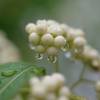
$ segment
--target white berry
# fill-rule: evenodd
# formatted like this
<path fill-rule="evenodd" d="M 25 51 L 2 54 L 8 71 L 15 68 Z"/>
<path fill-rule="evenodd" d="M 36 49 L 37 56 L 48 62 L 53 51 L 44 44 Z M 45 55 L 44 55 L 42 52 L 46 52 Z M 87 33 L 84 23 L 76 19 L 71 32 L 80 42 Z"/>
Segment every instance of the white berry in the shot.
<path fill-rule="evenodd" d="M 36 51 L 36 52 L 40 53 L 44 53 L 45 51 L 45 47 L 42 45 L 38 45 L 38 47 L 37 45 L 35 49 Z"/>
<path fill-rule="evenodd" d="M 51 33 L 53 36 L 62 35 L 62 31 L 63 32 L 59 25 L 55 24 L 48 27 L 48 33 Z"/>
<path fill-rule="evenodd" d="M 49 93 L 47 96 L 46 100 L 57 100 L 57 98 L 55 94 L 53 93 Z"/>
<path fill-rule="evenodd" d="M 48 55 L 49 56 L 53 56 L 57 55 L 58 51 L 59 50 L 55 47 L 51 47 L 47 48 L 47 51 L 46 51 Z"/>
<path fill-rule="evenodd" d="M 33 33 L 29 35 L 29 42 L 33 44 L 33 45 L 37 45 L 39 43 L 40 39 L 39 35 L 37 33 L 33 32 Z"/>
<path fill-rule="evenodd" d="M 46 87 L 47 91 L 52 92 L 56 91 L 56 90 L 58 86 L 56 79 L 53 78 L 49 76 L 45 76 L 47 77 L 44 77 L 42 84 Z"/>
<path fill-rule="evenodd" d="M 61 88 L 59 94 L 61 96 L 65 96 L 69 97 L 71 93 L 69 89 L 69 88 L 64 86 L 64 87 Z"/>
<path fill-rule="evenodd" d="M 69 100 L 68 97 L 62 96 L 57 99 L 59 100 Z"/>
<path fill-rule="evenodd" d="M 36 32 L 36 25 L 32 23 L 28 23 L 30 24 L 26 25 L 25 29 L 28 34 L 31 34 L 32 32 Z"/>
<path fill-rule="evenodd" d="M 58 36 L 54 39 L 54 43 L 56 47 L 61 47 L 65 46 L 66 42 L 65 38 L 62 36 Z"/>
<path fill-rule="evenodd" d="M 96 84 L 96 91 L 99 92 L 100 92 L 100 81 L 97 81 Z"/>
<path fill-rule="evenodd" d="M 37 22 L 37 26 L 36 24 L 37 32 L 40 36 L 41 35 L 45 34 L 47 31 L 47 22 L 44 20 L 40 20 L 38 21 Z"/>
<path fill-rule="evenodd" d="M 30 85 L 33 86 L 36 84 L 39 84 L 40 82 L 40 80 L 36 77 L 32 78 L 30 81 Z"/>
<path fill-rule="evenodd" d="M 76 37 L 73 42 L 76 47 L 82 47 L 86 44 L 86 40 L 82 37 Z"/>
<path fill-rule="evenodd" d="M 63 86 L 65 81 L 65 80 L 64 76 L 59 73 L 55 73 L 52 75 L 52 79 L 53 77 L 57 82 L 59 87 Z"/>
<path fill-rule="evenodd" d="M 41 86 L 41 84 L 39 85 L 35 85 L 32 90 L 32 93 L 35 98 L 42 99 L 46 97 L 47 93 L 47 92 L 44 86 Z"/>
<path fill-rule="evenodd" d="M 54 41 L 54 39 L 51 34 L 46 34 L 44 35 L 43 35 L 41 39 L 41 43 L 45 45 L 52 45 Z"/>

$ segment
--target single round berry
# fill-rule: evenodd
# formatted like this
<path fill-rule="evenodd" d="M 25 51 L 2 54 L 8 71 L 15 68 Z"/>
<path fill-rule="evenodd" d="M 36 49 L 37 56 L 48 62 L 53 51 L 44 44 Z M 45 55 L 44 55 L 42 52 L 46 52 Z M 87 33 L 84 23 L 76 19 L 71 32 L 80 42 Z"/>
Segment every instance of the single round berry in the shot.
<path fill-rule="evenodd" d="M 65 46 L 66 42 L 65 38 L 62 36 L 57 36 L 54 40 L 54 45 L 59 48 Z"/>
<path fill-rule="evenodd" d="M 49 93 L 46 98 L 46 100 L 57 100 L 56 94 L 52 93 Z"/>
<path fill-rule="evenodd" d="M 55 92 L 56 91 L 58 87 L 57 80 L 53 78 L 50 76 L 46 76 L 45 78 L 44 76 L 42 83 L 46 88 L 48 92 Z"/>
<path fill-rule="evenodd" d="M 88 59 L 97 59 L 99 57 L 99 53 L 94 49 L 90 48 L 92 47 L 86 46 L 85 47 L 83 52 L 83 56 Z"/>
<path fill-rule="evenodd" d="M 40 84 L 38 86 L 37 84 L 32 88 L 31 92 L 32 90 L 32 95 L 36 98 L 40 100 L 45 98 L 47 94 L 47 92 L 45 88 L 45 87 Z"/>
<path fill-rule="evenodd" d="M 43 35 L 43 34 L 47 33 L 47 23 L 44 19 L 43 21 L 39 20 L 37 23 L 36 28 L 37 28 L 37 32 L 39 35 Z"/>
<path fill-rule="evenodd" d="M 41 43 L 46 46 L 51 45 L 53 44 L 54 40 L 53 36 L 50 34 L 44 34 L 41 38 Z"/>
<path fill-rule="evenodd" d="M 57 99 L 60 100 L 69 100 L 69 98 L 65 96 L 61 96 Z"/>
<path fill-rule="evenodd" d="M 54 73 L 52 76 L 53 79 L 55 79 L 58 85 L 58 87 L 62 87 L 64 84 L 65 80 L 64 76 L 59 73 Z"/>
<path fill-rule="evenodd" d="M 96 84 L 96 91 L 99 92 L 100 92 L 100 81 L 97 81 Z"/>
<path fill-rule="evenodd" d="M 48 20 L 47 23 L 48 26 L 54 25 L 58 25 L 58 23 L 56 21 L 52 20 Z"/>
<path fill-rule="evenodd" d="M 25 29 L 28 34 L 31 34 L 32 32 L 36 32 L 36 25 L 32 23 L 28 23 L 30 24 L 26 25 Z"/>
<path fill-rule="evenodd" d="M 60 26 L 63 32 L 63 35 L 67 37 L 68 29 L 69 31 L 69 26 L 68 26 L 65 24 L 61 24 Z"/>
<path fill-rule="evenodd" d="M 50 56 L 56 56 L 58 52 L 58 49 L 55 47 L 48 47 L 46 53 L 47 51 L 47 55 Z"/>
<path fill-rule="evenodd" d="M 76 37 L 73 42 L 76 48 L 77 47 L 83 47 L 86 43 L 86 42 L 85 38 L 81 37 Z"/>
<path fill-rule="evenodd" d="M 33 86 L 36 84 L 39 84 L 40 82 L 40 80 L 36 77 L 32 78 L 30 81 L 30 85 Z"/>
<path fill-rule="evenodd" d="M 77 38 L 79 36 L 84 37 L 84 35 L 85 35 L 83 31 L 79 29 L 76 29 L 75 31 Z"/>
<path fill-rule="evenodd" d="M 56 24 L 49 26 L 48 29 L 48 33 L 51 33 L 54 37 L 58 35 L 62 35 L 63 32 L 60 26 Z"/>
<path fill-rule="evenodd" d="M 71 93 L 68 87 L 62 86 L 64 87 L 61 87 L 60 91 L 59 89 L 59 95 L 61 96 L 65 96 L 69 97 L 71 94 Z"/>
<path fill-rule="evenodd" d="M 45 47 L 42 45 L 38 45 L 38 47 L 37 45 L 35 49 L 36 51 L 36 52 L 40 53 L 44 53 L 45 51 Z"/>
<path fill-rule="evenodd" d="M 33 32 L 33 33 L 29 35 L 29 42 L 33 45 L 37 45 L 39 43 L 40 39 L 39 35 L 37 33 Z"/>

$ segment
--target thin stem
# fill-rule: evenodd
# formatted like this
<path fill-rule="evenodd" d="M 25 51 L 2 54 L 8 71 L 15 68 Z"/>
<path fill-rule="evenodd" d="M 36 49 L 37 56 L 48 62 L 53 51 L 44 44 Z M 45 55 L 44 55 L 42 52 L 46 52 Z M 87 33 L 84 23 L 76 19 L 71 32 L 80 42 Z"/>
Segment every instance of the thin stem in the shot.
<path fill-rule="evenodd" d="M 71 87 L 71 89 L 75 88 L 79 83 L 83 81 L 83 77 L 85 70 L 85 66 L 83 66 L 83 68 L 79 78 L 80 79 L 76 81 Z"/>
<path fill-rule="evenodd" d="M 74 83 L 70 88 L 71 90 L 75 88 L 78 84 L 82 82 L 82 79 L 80 79 Z"/>
<path fill-rule="evenodd" d="M 57 60 L 54 64 L 54 70 L 55 72 L 59 72 L 59 61 L 57 56 Z"/>

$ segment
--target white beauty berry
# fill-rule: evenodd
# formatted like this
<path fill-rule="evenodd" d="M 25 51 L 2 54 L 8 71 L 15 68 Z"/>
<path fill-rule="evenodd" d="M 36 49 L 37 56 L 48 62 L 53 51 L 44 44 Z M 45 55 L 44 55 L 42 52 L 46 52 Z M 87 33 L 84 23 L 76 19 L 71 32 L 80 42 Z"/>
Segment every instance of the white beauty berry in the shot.
<path fill-rule="evenodd" d="M 36 32 L 36 25 L 32 23 L 30 23 L 26 25 L 25 29 L 28 34 L 31 34 L 32 32 Z"/>
<path fill-rule="evenodd" d="M 39 43 L 40 39 L 39 35 L 36 33 L 34 32 L 30 34 L 29 37 L 29 42 L 34 45 L 37 45 Z"/>
<path fill-rule="evenodd" d="M 93 59 L 92 62 L 92 66 L 97 69 L 100 69 L 100 59 Z"/>
<path fill-rule="evenodd" d="M 85 33 L 81 30 L 80 29 L 76 29 L 75 32 L 78 38 L 78 36 L 80 36 L 84 37 Z"/>
<path fill-rule="evenodd" d="M 53 56 L 57 55 L 58 51 L 58 49 L 57 48 L 52 46 L 53 47 L 48 47 L 46 52 L 48 56 Z"/>
<path fill-rule="evenodd" d="M 61 96 L 56 100 L 69 100 L 69 98 L 65 96 Z"/>
<path fill-rule="evenodd" d="M 54 37 L 58 35 L 62 35 L 63 32 L 60 26 L 56 24 L 49 26 L 48 29 L 48 33 L 51 33 Z"/>
<path fill-rule="evenodd" d="M 41 43 L 44 45 L 49 46 L 47 45 L 52 45 L 54 41 L 54 39 L 52 35 L 50 34 L 44 34 L 41 38 Z"/>
<path fill-rule="evenodd" d="M 56 79 L 55 79 L 50 76 L 46 76 L 45 78 L 44 76 L 42 83 L 46 88 L 48 92 L 52 92 L 56 91 L 56 90 L 58 86 Z"/>
<path fill-rule="evenodd" d="M 96 59 L 100 56 L 99 55 L 98 51 L 88 46 L 85 46 L 83 53 L 83 56 L 89 59 Z"/>
<path fill-rule="evenodd" d="M 96 91 L 99 92 L 100 92 L 100 81 L 97 81 L 96 84 L 95 88 L 96 86 Z"/>
<path fill-rule="evenodd" d="M 46 100 L 57 100 L 56 94 L 52 93 L 49 93 L 46 98 Z"/>
<path fill-rule="evenodd" d="M 32 95 L 36 98 L 40 100 L 40 99 L 44 99 L 46 97 L 47 93 L 47 92 L 44 86 L 40 85 L 42 84 L 38 85 L 37 84 L 32 88 L 31 92 L 32 90 Z"/>
<path fill-rule="evenodd" d="M 63 32 L 63 35 L 67 37 L 68 29 L 69 31 L 69 26 L 68 26 L 65 24 L 61 24 L 60 26 Z"/>
<path fill-rule="evenodd" d="M 47 24 L 47 22 L 44 18 L 44 20 L 37 20 L 36 24 Z"/>
<path fill-rule="evenodd" d="M 59 73 L 55 73 L 52 75 L 52 79 L 53 77 L 57 82 L 59 87 L 63 86 L 65 81 L 65 80 L 64 76 Z"/>
<path fill-rule="evenodd" d="M 68 31 L 67 36 L 68 40 L 70 40 L 76 38 L 76 36 L 75 29 L 71 28 L 69 28 Z"/>
<path fill-rule="evenodd" d="M 39 78 L 35 77 L 30 80 L 30 85 L 33 86 L 36 84 L 39 84 L 40 82 Z"/>
<path fill-rule="evenodd" d="M 47 33 L 47 22 L 44 20 L 41 20 L 37 21 L 37 26 L 36 24 L 37 32 L 39 35 L 43 35 L 43 34 Z"/>
<path fill-rule="evenodd" d="M 84 32 L 82 32 L 82 31 L 78 29 L 68 28 L 67 38 L 70 40 L 71 39 L 75 39 L 77 37 L 83 37 L 84 36 Z"/>
<path fill-rule="evenodd" d="M 54 45 L 59 48 L 65 46 L 66 42 L 65 38 L 62 36 L 57 36 L 54 40 Z"/>
<path fill-rule="evenodd" d="M 58 23 L 56 21 L 52 20 L 48 20 L 47 22 L 48 26 L 54 25 L 58 25 Z"/>
<path fill-rule="evenodd" d="M 97 50 L 93 49 L 91 49 L 89 53 L 91 57 L 91 58 L 95 59 L 99 57 L 99 54 Z"/>
<path fill-rule="evenodd" d="M 76 37 L 73 42 L 73 43 L 75 46 L 76 47 L 84 47 L 82 46 L 86 45 L 86 41 L 85 38 L 81 37 Z"/>
<path fill-rule="evenodd" d="M 40 53 L 44 53 L 45 51 L 45 47 L 42 45 L 38 45 L 38 47 L 37 45 L 35 49 L 36 51 L 36 52 Z"/>
<path fill-rule="evenodd" d="M 60 96 L 64 96 L 68 97 L 72 94 L 71 93 L 68 87 L 62 86 L 64 87 L 61 87 L 60 91 L 59 89 L 59 94 Z"/>

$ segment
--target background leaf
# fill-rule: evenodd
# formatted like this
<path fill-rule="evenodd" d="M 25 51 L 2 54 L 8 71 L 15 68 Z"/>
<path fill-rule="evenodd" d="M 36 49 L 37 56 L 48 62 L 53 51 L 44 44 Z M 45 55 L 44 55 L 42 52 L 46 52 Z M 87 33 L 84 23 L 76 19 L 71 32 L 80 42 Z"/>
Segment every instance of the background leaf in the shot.
<path fill-rule="evenodd" d="M 25 83 L 30 79 L 29 77 L 32 73 L 38 75 L 38 74 L 41 75 L 39 74 L 43 72 L 41 71 L 45 72 L 43 71 L 45 70 L 41 70 L 42 68 L 39 69 L 37 66 L 37 69 L 34 65 L 23 63 L 11 63 L 9 64 L 5 64 L 0 66 L 0 100 L 11 100 L 12 96 L 14 97 L 16 93 L 21 87 Z M 39 72 L 40 69 L 40 73 Z"/>

